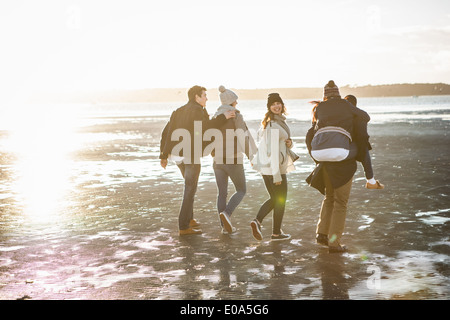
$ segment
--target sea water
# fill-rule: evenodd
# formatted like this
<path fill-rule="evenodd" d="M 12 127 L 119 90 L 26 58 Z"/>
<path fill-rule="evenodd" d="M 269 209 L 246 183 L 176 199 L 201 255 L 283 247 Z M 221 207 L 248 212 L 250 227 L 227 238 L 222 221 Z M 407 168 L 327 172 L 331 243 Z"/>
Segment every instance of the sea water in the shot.
<path fill-rule="evenodd" d="M 450 111 L 450 94 L 440 96 L 376 97 L 358 99 L 358 107 L 364 110 L 370 114 L 372 122 L 383 122 L 407 120 L 441 118 L 449 121 Z M 142 117 L 147 118 L 168 118 L 173 111 L 184 104 L 183 102 L 151 102 L 147 103 L 117 103 L 73 104 L 39 105 L 31 107 L 37 112 L 63 112 L 69 115 L 87 119 L 102 119 L 107 118 L 119 120 Z M 288 119 L 303 121 L 310 121 L 313 104 L 310 102 L 314 99 L 284 99 L 288 114 Z M 261 120 L 267 110 L 266 100 L 238 100 L 238 108 L 246 120 Z M 210 100 L 207 104 L 207 111 L 212 116 L 220 105 L 220 101 Z M 0 109 L 1 121 L 4 127 L 8 116 L 12 113 L 8 106 L 4 106 Z M 28 114 L 21 114 L 23 118 Z M 17 109 L 21 106 L 12 106 Z"/>
<path fill-rule="evenodd" d="M 421 96 L 417 97 L 392 97 L 358 98 L 358 107 L 368 112 L 371 116 L 372 122 L 384 122 L 406 120 L 442 118 L 446 120 L 450 120 L 450 96 Z M 184 104 L 176 101 L 160 103 L 120 104 L 101 104 L 87 107 L 83 106 L 83 112 L 86 116 L 105 117 L 168 117 L 177 108 Z M 310 121 L 313 104 L 311 99 L 297 99 L 293 100 L 284 100 L 289 119 L 303 121 Z M 267 111 L 266 100 L 238 100 L 237 108 L 243 115 L 246 120 L 261 120 Z M 211 116 L 215 111 L 220 104 L 218 101 L 209 101 L 206 108 Z"/>

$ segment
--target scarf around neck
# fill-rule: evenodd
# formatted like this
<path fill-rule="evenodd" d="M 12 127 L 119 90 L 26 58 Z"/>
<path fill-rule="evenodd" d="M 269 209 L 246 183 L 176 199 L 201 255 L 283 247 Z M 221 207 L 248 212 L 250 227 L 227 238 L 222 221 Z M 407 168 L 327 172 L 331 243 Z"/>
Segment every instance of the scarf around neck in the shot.
<path fill-rule="evenodd" d="M 286 117 L 283 115 L 274 115 L 274 117 L 273 121 L 280 125 L 286 132 L 288 136 L 288 139 L 291 139 L 291 133 L 289 128 L 285 120 L 286 120 Z M 292 161 L 293 162 L 294 162 L 299 159 L 299 156 L 293 151 L 289 148 L 287 148 L 287 152 Z"/>
<path fill-rule="evenodd" d="M 276 115 L 275 113 L 273 120 L 275 122 L 281 126 L 286 132 L 288 136 L 289 140 L 291 134 L 290 130 L 285 120 L 286 120 L 286 117 L 283 115 Z"/>

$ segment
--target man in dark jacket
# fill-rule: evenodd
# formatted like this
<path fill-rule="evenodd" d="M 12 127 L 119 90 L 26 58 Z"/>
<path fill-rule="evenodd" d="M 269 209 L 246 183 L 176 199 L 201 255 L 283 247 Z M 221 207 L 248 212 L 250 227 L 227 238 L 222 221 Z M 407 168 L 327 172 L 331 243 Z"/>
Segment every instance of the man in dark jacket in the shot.
<path fill-rule="evenodd" d="M 226 120 L 235 116 L 234 112 L 228 112 L 211 120 L 205 108 L 207 99 L 206 94 L 206 88 L 199 86 L 195 86 L 189 89 L 188 94 L 189 102 L 172 113 L 169 121 L 162 132 L 160 148 L 161 167 L 165 168 L 171 155 L 176 157 L 180 160 L 177 164 L 185 181 L 183 198 L 179 214 L 179 235 L 198 234 L 202 231 L 198 229 L 199 225 L 193 218 L 193 204 L 198 182 L 201 166 L 201 159 L 206 142 L 203 139 L 203 134 L 207 129 L 220 127 L 224 124 Z M 180 142 L 176 139 L 181 137 L 184 139 Z M 181 149 L 177 147 L 181 145 Z"/>

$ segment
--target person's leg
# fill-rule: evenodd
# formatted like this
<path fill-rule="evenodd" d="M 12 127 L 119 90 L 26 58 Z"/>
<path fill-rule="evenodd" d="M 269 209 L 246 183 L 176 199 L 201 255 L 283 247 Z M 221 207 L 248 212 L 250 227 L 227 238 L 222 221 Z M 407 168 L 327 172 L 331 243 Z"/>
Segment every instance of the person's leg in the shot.
<path fill-rule="evenodd" d="M 384 189 L 384 185 L 382 185 L 379 181 L 375 180 L 374 175 L 373 169 L 371 161 L 371 157 L 369 151 L 371 148 L 369 141 L 369 136 L 367 131 L 367 127 L 368 123 L 364 121 L 356 121 L 354 124 L 354 132 L 356 132 L 355 139 L 358 149 L 356 160 L 362 164 L 367 182 L 365 187 L 369 189 Z"/>
<path fill-rule="evenodd" d="M 242 164 L 233 164 L 231 165 L 226 165 L 228 174 L 233 183 L 235 188 L 235 192 L 230 199 L 224 211 L 230 216 L 231 216 L 233 212 L 240 203 L 244 197 L 246 193 L 246 184 L 244 168 Z"/>
<path fill-rule="evenodd" d="M 365 175 L 367 181 L 365 187 L 369 189 L 384 189 L 384 185 L 374 178 L 374 175 L 371 161 L 371 157 L 368 149 L 366 149 L 365 154 L 361 162 L 363 166 Z"/>
<path fill-rule="evenodd" d="M 223 212 L 226 208 L 226 203 L 228 192 L 228 176 L 225 170 L 223 170 L 223 164 L 215 164 L 215 162 L 213 166 L 216 179 L 217 189 L 218 189 L 217 204 L 217 209 L 218 213 Z"/>
<path fill-rule="evenodd" d="M 274 188 L 274 196 L 273 198 L 274 202 L 273 225 L 273 235 L 277 235 L 281 234 L 281 226 L 284 214 L 287 195 L 287 179 L 285 174 L 282 175 L 282 181 L 280 185 L 274 185 L 273 190 Z"/>
<path fill-rule="evenodd" d="M 269 194 L 270 198 L 263 203 L 259 210 L 256 219 L 260 222 L 258 223 L 262 223 L 264 218 L 272 211 L 274 207 L 273 194 L 273 185 L 274 187 L 273 181 L 273 177 L 269 175 L 263 175 L 264 182 L 267 190 Z"/>
<path fill-rule="evenodd" d="M 361 163 L 364 169 L 365 176 L 368 181 L 374 178 L 373 170 L 371 161 L 371 157 L 368 148 L 365 153 L 365 155 L 362 160 Z M 371 182 L 374 183 L 376 182 Z"/>
<path fill-rule="evenodd" d="M 184 179 L 185 169 L 185 164 L 182 162 L 178 164 L 177 165 Z"/>
<path fill-rule="evenodd" d="M 323 168 L 323 177 L 325 185 L 325 195 L 323 199 L 316 231 L 316 233 L 328 236 L 331 218 L 333 212 L 334 204 L 334 189 L 329 178 L 325 168 Z"/>
<path fill-rule="evenodd" d="M 355 137 L 355 141 L 357 145 L 357 155 L 356 160 L 361 162 L 363 167 L 366 179 L 369 180 L 373 178 L 373 173 L 370 155 L 369 152 L 369 136 L 367 132 L 367 127 L 368 123 L 364 121 L 356 121 L 354 124 L 354 129 L 356 133 Z"/>
<path fill-rule="evenodd" d="M 182 230 L 188 229 L 190 221 L 193 219 L 193 207 L 194 199 L 197 188 L 198 180 L 201 168 L 200 164 L 184 164 L 184 177 L 185 181 L 183 198 L 180 210 L 179 217 L 179 229 Z"/>
<path fill-rule="evenodd" d="M 344 230 L 347 210 L 347 206 L 350 194 L 352 183 L 352 178 L 347 183 L 342 186 L 338 188 L 334 189 L 334 206 L 333 211 L 331 217 L 329 228 L 329 246 L 340 246 L 340 241 Z"/>
<path fill-rule="evenodd" d="M 270 198 L 266 200 L 260 208 L 255 219 L 251 222 L 252 232 L 254 238 L 260 241 L 262 240 L 261 226 L 262 222 L 267 215 L 272 211 L 274 207 L 273 194 L 273 177 L 269 175 L 263 175 L 264 184 L 269 194 Z"/>
<path fill-rule="evenodd" d="M 225 211 L 227 207 L 228 183 L 229 174 L 228 169 L 226 164 L 214 164 L 214 170 L 216 177 L 216 181 L 218 188 L 217 207 L 219 218 L 220 224 L 222 228 L 222 233 L 224 230 L 229 234 L 233 232 L 233 227 L 231 221 L 229 217 L 230 215 Z"/>

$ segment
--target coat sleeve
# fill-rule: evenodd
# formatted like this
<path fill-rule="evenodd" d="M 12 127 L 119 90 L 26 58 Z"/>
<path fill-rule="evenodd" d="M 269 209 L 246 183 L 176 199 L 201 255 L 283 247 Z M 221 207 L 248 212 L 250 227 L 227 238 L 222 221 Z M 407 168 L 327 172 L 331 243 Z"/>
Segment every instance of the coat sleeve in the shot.
<path fill-rule="evenodd" d="M 257 151 L 257 146 L 253 137 L 252 136 L 250 131 L 248 130 L 244 133 L 246 134 L 246 138 L 245 143 L 246 143 L 245 148 L 245 153 L 249 160 L 252 161 Z"/>
<path fill-rule="evenodd" d="M 313 136 L 314 138 L 315 130 L 315 123 L 313 123 L 312 127 L 308 130 L 305 138 L 305 142 L 309 153 L 311 157 L 315 162 L 317 164 L 318 162 L 312 157 L 311 152 L 312 147 L 311 147 Z"/>
<path fill-rule="evenodd" d="M 175 111 L 173 112 L 172 112 L 171 116 L 168 122 L 164 128 L 161 135 L 160 148 L 160 154 L 159 158 L 162 159 L 167 159 L 172 150 L 174 143 L 175 142 L 171 141 L 171 137 L 172 133 L 176 127 L 176 111 Z"/>
<path fill-rule="evenodd" d="M 306 134 L 305 141 L 309 154 L 311 151 L 311 146 L 312 140 L 314 136 L 314 124 L 307 132 Z"/>
<path fill-rule="evenodd" d="M 196 120 L 201 120 L 202 122 L 202 128 L 203 132 L 211 128 L 219 128 L 224 125 L 227 119 L 226 118 L 224 114 L 220 114 L 213 118 L 214 119 L 209 119 L 209 115 L 205 109 L 204 109 L 196 116 Z"/>
<path fill-rule="evenodd" d="M 257 149 L 256 143 L 255 142 L 244 120 L 242 115 L 238 112 L 233 120 L 235 124 L 235 129 L 241 129 L 243 130 L 245 135 L 244 140 L 244 145 L 240 147 L 250 161 L 252 160 L 256 153 Z M 242 143 L 240 139 L 238 139 L 238 143 Z"/>
<path fill-rule="evenodd" d="M 368 113 L 365 111 L 354 106 L 349 103 L 351 107 L 351 110 L 354 116 L 358 118 L 359 118 L 360 122 L 361 121 L 369 122 L 370 121 L 370 117 Z"/>
<path fill-rule="evenodd" d="M 160 147 L 160 154 L 159 159 L 167 159 L 169 155 L 164 152 L 166 142 L 167 142 L 168 133 L 170 126 L 170 120 L 165 126 L 161 134 Z"/>

